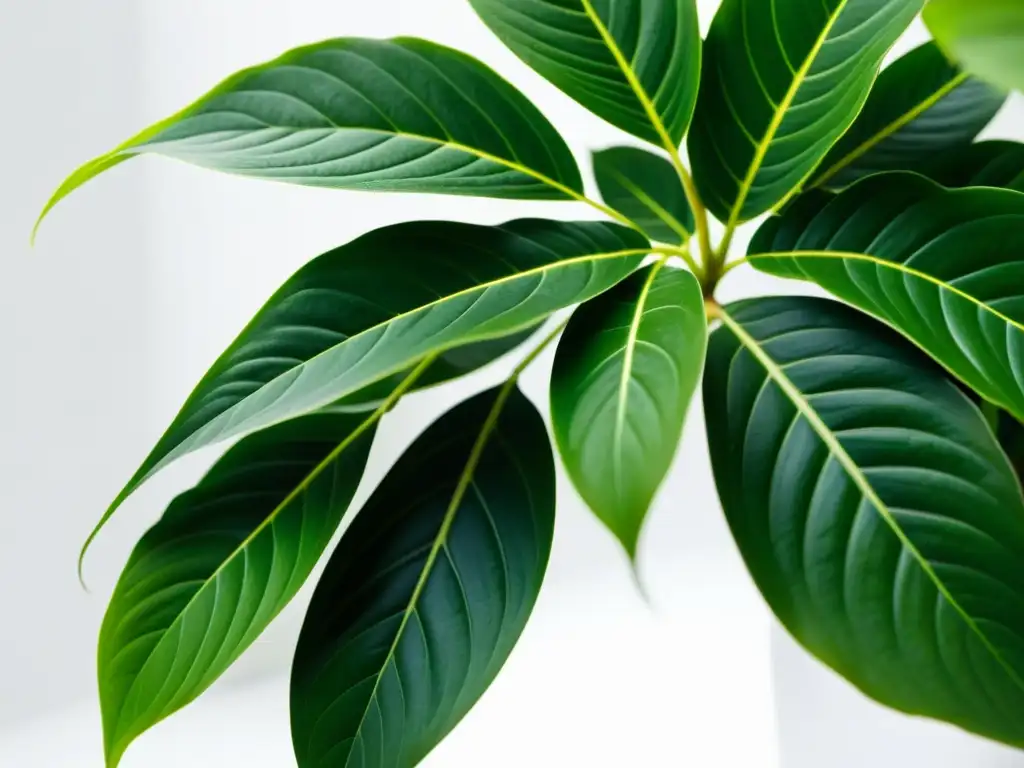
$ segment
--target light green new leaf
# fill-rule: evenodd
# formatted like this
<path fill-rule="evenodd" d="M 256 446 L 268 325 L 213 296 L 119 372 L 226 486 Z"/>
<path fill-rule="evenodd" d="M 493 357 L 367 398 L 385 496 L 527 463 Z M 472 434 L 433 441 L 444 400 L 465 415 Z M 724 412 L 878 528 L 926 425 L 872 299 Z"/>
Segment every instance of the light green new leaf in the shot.
<path fill-rule="evenodd" d="M 343 38 L 295 49 L 277 59 L 236 74 L 183 111 L 151 127 L 72 174 L 56 192 L 43 214 L 81 185 L 112 166 L 140 154 L 159 154 L 223 172 L 304 185 L 348 189 L 478 195 L 526 199 L 578 199 L 583 188 L 577 165 L 563 139 L 530 101 L 486 66 L 465 54 L 425 41 L 408 38 L 382 40 Z"/>
<path fill-rule="evenodd" d="M 605 202 L 637 224 L 651 240 L 667 243 L 686 243 L 694 230 L 694 217 L 677 172 L 667 159 L 641 149 L 623 146 L 610 148 L 593 153 L 593 168 L 596 181 Z"/>
<path fill-rule="evenodd" d="M 106 512 L 96 531 L 134 489 L 169 462 L 199 448 L 317 410 L 404 370 L 428 354 L 505 336 L 533 327 L 551 313 L 601 293 L 629 275 L 647 254 L 650 245 L 640 233 L 621 226 L 599 222 L 568 223 L 539 220 L 521 220 L 495 227 L 443 222 L 413 222 L 380 229 L 313 260 L 286 282 L 205 375 L 162 438 Z"/>
<path fill-rule="evenodd" d="M 959 156 L 996 114 L 1005 101 L 1005 94 L 984 82 L 971 77 L 949 62 L 935 43 L 930 42 L 913 50 L 882 71 L 857 119 L 826 157 L 808 185 L 840 189 L 863 177 L 877 172 L 897 170 L 914 170 L 943 156 Z"/>
<path fill-rule="evenodd" d="M 1024 192 L 1024 144 L 1008 141 L 993 140 L 977 143 L 948 154 L 923 167 L 919 172 L 948 187 L 984 186 L 1005 188 Z"/>
<path fill-rule="evenodd" d="M 175 499 L 160 522 L 143 537 L 133 552 L 111 599 L 100 635 L 98 666 L 107 766 L 116 766 L 130 743 L 143 732 L 195 699 L 236 660 L 298 591 L 330 541 L 349 504 L 362 476 L 373 434 L 358 416 L 318 414 L 297 419 L 248 437 L 230 450 L 195 488 Z"/>
<path fill-rule="evenodd" d="M 844 300 L 880 318 L 902 332 L 983 397 L 1024 419 L 1024 193 L 991 188 L 946 189 L 916 174 L 892 173 L 869 177 L 836 196 L 821 191 L 797 199 L 783 215 L 767 221 L 750 245 L 751 261 L 759 269 L 778 276 L 811 280 Z"/>
<path fill-rule="evenodd" d="M 939 369 L 886 327 L 851 308 L 820 298 L 755 299 L 726 307 L 710 340 L 705 386 L 705 409 L 714 474 L 729 525 L 756 583 L 783 624 L 811 652 L 880 703 L 908 713 L 935 718 L 1021 748 L 1024 741 L 1024 555 L 1024 499 L 1014 473 L 977 408 Z"/>
<path fill-rule="evenodd" d="M 576 101 L 610 123 L 638 137 L 662 146 L 678 147 L 690 123 L 699 84 L 701 45 L 695 0 L 469 0 L 482 19 L 518 57 Z"/>
<path fill-rule="evenodd" d="M 299 640 L 292 673 L 291 708 L 293 742 L 299 767 L 413 768 L 457 725 L 481 696 L 502 667 L 524 627 L 540 590 L 551 546 L 555 511 L 555 469 L 545 427 L 535 408 L 516 389 L 482 394 L 442 417 L 418 439 L 394 467 L 346 533 L 318 585 Z"/>
<path fill-rule="evenodd" d="M 631 558 L 635 558 L 638 538 L 653 497 L 668 471 L 680 439 L 687 409 L 700 379 L 706 345 L 707 327 L 701 286 L 690 272 L 666 268 L 660 261 L 577 309 L 558 344 L 551 380 L 552 421 L 558 447 L 571 479 L 588 505 L 618 538 Z"/>
<path fill-rule="evenodd" d="M 924 19 L 937 42 L 969 71 L 981 78 L 1007 89 L 1024 90 L 1024 4 L 1018 0 L 930 0 L 924 12 Z"/>
<path fill-rule="evenodd" d="M 688 144 L 695 181 L 710 211 L 721 220 L 736 225 L 780 205 L 812 172 L 861 111 L 884 55 L 924 5 L 922 0 L 723 0 L 706 40 L 701 89 Z"/>

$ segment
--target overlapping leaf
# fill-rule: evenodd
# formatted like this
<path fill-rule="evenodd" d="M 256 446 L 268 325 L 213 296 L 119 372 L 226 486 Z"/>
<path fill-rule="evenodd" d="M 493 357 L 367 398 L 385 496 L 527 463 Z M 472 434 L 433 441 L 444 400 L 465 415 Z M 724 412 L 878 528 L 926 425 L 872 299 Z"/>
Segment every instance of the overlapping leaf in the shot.
<path fill-rule="evenodd" d="M 608 292 L 584 304 L 574 314 L 559 343 L 551 379 L 551 408 L 555 436 L 570 477 L 588 505 L 621 541 L 631 558 L 635 556 L 641 527 L 654 496 L 669 469 L 681 435 L 685 416 L 702 371 L 707 331 L 702 291 L 692 273 L 663 267 L 661 262 L 637 273 Z"/>
<path fill-rule="evenodd" d="M 1005 100 L 1005 94 L 984 82 L 971 77 L 950 62 L 934 42 L 928 42 L 900 58 L 880 74 L 858 118 L 828 154 L 810 182 L 811 186 L 842 188 L 864 176 L 883 171 L 916 169 L 943 155 L 959 156 L 1000 109 Z"/>
<path fill-rule="evenodd" d="M 529 199 L 566 199 L 580 196 L 582 185 L 579 170 L 565 142 L 532 103 L 485 65 L 458 51 L 417 39 L 377 40 L 346 37 L 296 49 L 275 60 L 235 74 L 185 110 L 153 126 L 75 172 L 56 193 L 46 209 L 103 171 L 138 154 L 159 154 L 228 173 L 305 185 L 335 188 L 476 195 Z"/>
<path fill-rule="evenodd" d="M 497 416 L 501 395 L 489 391 L 440 418 L 402 457 L 347 531 L 318 586 L 302 630 L 292 673 L 292 731 L 299 767 L 413 768 L 461 719 L 497 675 L 523 629 L 538 594 L 551 547 L 555 508 L 554 466 L 546 430 L 537 410 L 515 390 Z"/>
<path fill-rule="evenodd" d="M 1024 145 L 1016 142 L 995 140 L 977 143 L 936 159 L 919 171 L 947 187 L 984 186 L 1005 188 L 1024 192 Z"/>
<path fill-rule="evenodd" d="M 637 148 L 624 146 L 607 149 L 593 153 L 594 175 L 604 201 L 634 222 L 653 240 L 668 243 L 686 243 L 694 230 L 694 217 L 677 172 L 667 159 Z"/>
<path fill-rule="evenodd" d="M 1024 747 L 1024 586 L 1024 501 L 1015 475 L 977 408 L 937 368 L 889 329 L 850 308 L 823 299 L 783 298 L 743 301 L 722 311 L 723 325 L 711 335 L 705 386 L 705 409 L 715 478 L 730 526 L 753 577 L 778 617 L 802 644 L 870 696 L 895 709 L 946 721 L 1008 744 Z"/>
<path fill-rule="evenodd" d="M 689 124 L 697 95 L 701 55 L 701 45 L 695 0 L 469 0 L 483 20 L 515 54 L 560 89 L 599 116 L 634 135 L 660 145 L 678 146 Z"/>
<path fill-rule="evenodd" d="M 162 438 L 104 516 L 100 526 L 135 487 L 172 460 L 198 448 L 317 410 L 405 369 L 428 354 L 507 335 L 532 327 L 551 313 L 600 293 L 631 274 L 647 253 L 648 243 L 638 232 L 602 222 L 567 223 L 538 220 L 520 220 L 496 227 L 440 222 L 415 222 L 379 229 L 312 261 L 285 283 L 203 378 Z"/>
<path fill-rule="evenodd" d="M 936 40 L 955 59 L 976 75 L 1007 89 L 1024 90 L 1024 5 L 1018 0 L 930 0 L 924 14 L 924 19 Z"/>
<path fill-rule="evenodd" d="M 1024 193 L 990 188 L 946 189 L 918 175 L 892 173 L 869 177 L 836 196 L 823 192 L 804 195 L 781 216 L 767 221 L 749 247 L 756 268 L 780 276 L 811 280 L 841 298 L 881 318 L 905 334 L 986 399 L 1024 419 L 1024 213 Z"/>
<path fill-rule="evenodd" d="M 688 143 L 695 181 L 708 208 L 720 219 L 733 224 L 753 218 L 783 202 L 809 175 L 854 120 L 865 101 L 885 53 L 921 9 L 925 0 L 723 0 L 707 37 L 700 95 Z"/>
<path fill-rule="evenodd" d="M 300 418 L 248 437 L 229 451 L 194 489 L 175 499 L 162 519 L 138 543 L 113 594 L 101 631 L 98 660 L 107 765 L 116 766 L 130 743 L 145 730 L 195 699 L 247 648 L 300 588 L 334 534 L 360 481 L 372 438 L 372 429 L 355 432 L 362 422 L 360 416 L 318 414 Z"/>

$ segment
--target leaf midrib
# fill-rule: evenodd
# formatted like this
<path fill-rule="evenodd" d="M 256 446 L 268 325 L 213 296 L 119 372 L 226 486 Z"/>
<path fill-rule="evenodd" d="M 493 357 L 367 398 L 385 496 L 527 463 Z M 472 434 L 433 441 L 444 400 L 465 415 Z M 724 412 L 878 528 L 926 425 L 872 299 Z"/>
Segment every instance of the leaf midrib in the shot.
<path fill-rule="evenodd" d="M 680 236 L 681 244 L 685 245 L 691 238 L 691 234 L 677 218 L 654 199 L 641 187 L 635 183 L 628 177 L 616 169 L 608 171 L 616 181 L 667 226 Z"/>
<path fill-rule="evenodd" d="M 814 181 L 813 185 L 817 187 L 824 185 L 841 171 L 866 154 L 873 148 L 905 127 L 937 104 L 944 98 L 966 82 L 969 76 L 962 72 L 945 83 L 938 89 L 899 117 L 872 135 L 840 159 Z"/>
<path fill-rule="evenodd" d="M 621 494 L 623 490 L 623 444 L 629 395 L 629 387 L 633 372 L 634 357 L 639 334 L 651 288 L 658 274 L 666 262 L 666 257 L 662 257 L 651 269 L 638 296 L 636 305 L 623 349 L 623 358 L 616 403 L 616 416 L 613 436 L 614 460 L 613 464 L 615 485 Z"/>
<path fill-rule="evenodd" d="M 739 224 L 742 210 L 751 191 L 754 183 L 774 139 L 793 101 L 809 74 L 821 50 L 828 39 L 833 27 L 845 9 L 849 0 L 840 0 L 800 68 L 794 75 L 794 79 L 784 97 L 779 103 L 761 141 L 757 146 L 746 175 L 738 191 L 737 197 L 730 212 L 727 223 L 727 230 L 733 230 Z"/>
<path fill-rule="evenodd" d="M 713 316 L 718 318 L 763 367 L 768 375 L 780 388 L 826 446 L 830 453 L 840 464 L 861 493 L 871 504 L 925 573 L 938 591 L 956 612 L 1017 687 L 1024 692 L 1024 681 L 981 630 L 975 621 L 951 594 L 932 566 L 908 537 L 855 461 L 843 447 L 839 440 L 799 389 L 788 377 L 785 372 L 756 340 L 720 305 L 711 305 Z"/>

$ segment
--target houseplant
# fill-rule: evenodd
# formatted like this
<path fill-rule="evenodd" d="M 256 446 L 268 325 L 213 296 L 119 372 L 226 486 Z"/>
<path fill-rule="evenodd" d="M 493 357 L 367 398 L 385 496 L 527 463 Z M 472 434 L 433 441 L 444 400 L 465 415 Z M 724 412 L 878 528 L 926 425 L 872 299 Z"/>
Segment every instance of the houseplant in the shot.
<path fill-rule="evenodd" d="M 932 44 L 918 49 L 876 76 L 882 57 L 923 5 L 919 0 L 725 2 L 702 45 L 692 2 L 472 1 L 481 16 L 528 64 L 594 112 L 652 146 L 605 148 L 592 159 L 603 202 L 585 196 L 577 164 L 554 129 L 522 95 L 473 58 L 423 41 L 334 39 L 234 76 L 202 100 L 72 174 L 53 202 L 109 167 L 142 153 L 159 153 L 242 175 L 333 187 L 574 200 L 598 208 L 609 222 L 516 221 L 494 227 L 423 221 L 380 229 L 313 260 L 282 287 L 218 361 L 97 527 L 150 475 L 191 450 L 236 436 L 242 438 L 137 546 L 115 591 L 100 638 L 99 662 L 107 763 L 115 765 L 134 738 L 199 695 L 236 659 L 296 591 L 323 553 L 353 497 L 375 426 L 406 391 L 452 379 L 517 346 L 552 313 L 579 303 L 558 343 L 551 388 L 554 441 L 577 489 L 632 557 L 646 510 L 670 462 L 702 370 L 710 447 L 726 515 L 754 578 L 781 620 L 808 649 L 881 702 L 1019 745 L 1013 707 L 1021 700 L 1020 580 L 1012 564 L 1024 545 L 1020 485 L 1008 457 L 1024 401 L 1017 373 L 1016 261 L 1023 204 L 1018 145 L 969 144 L 1003 102 L 1003 94 L 956 71 Z M 524 624 L 543 578 L 554 512 L 552 451 L 537 412 L 515 389 L 514 378 L 443 416 L 407 452 L 346 531 L 318 587 L 294 658 L 292 720 L 298 765 L 414 765 L 454 726 L 494 677 Z M 845 302 L 771 297 L 722 308 L 713 297 L 724 275 L 741 265 L 817 282 Z M 737 227 L 770 212 L 745 259 L 727 261 Z M 558 332 L 528 342 L 520 371 Z M 708 216 L 727 225 L 713 247 Z M 679 156 L 685 135 L 692 173 Z"/>

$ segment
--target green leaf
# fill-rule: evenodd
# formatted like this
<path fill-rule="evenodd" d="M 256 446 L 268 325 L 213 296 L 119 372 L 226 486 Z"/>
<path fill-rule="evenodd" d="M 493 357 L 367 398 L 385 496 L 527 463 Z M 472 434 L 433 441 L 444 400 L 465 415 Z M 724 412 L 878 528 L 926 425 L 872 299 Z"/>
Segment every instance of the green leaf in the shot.
<path fill-rule="evenodd" d="M 860 112 L 884 55 L 921 9 L 925 0 L 723 0 L 707 37 L 700 95 L 688 143 L 694 178 L 705 202 L 715 216 L 733 226 L 781 205 L 811 173 Z"/>
<path fill-rule="evenodd" d="M 972 78 L 948 61 L 935 43 L 930 42 L 913 50 L 882 71 L 857 119 L 824 160 L 809 185 L 842 188 L 864 176 L 883 171 L 917 169 L 943 155 L 958 156 L 993 118 L 1005 101 L 1006 95 L 982 81 Z"/>
<path fill-rule="evenodd" d="M 545 427 L 535 408 L 515 389 L 482 394 L 445 415 L 415 442 L 383 482 L 342 539 L 316 591 L 301 634 L 293 666 L 291 703 L 293 740 L 299 767 L 344 766 L 412 768 L 457 725 L 498 674 L 524 627 L 539 592 L 551 546 L 555 511 L 555 470 Z"/>
<path fill-rule="evenodd" d="M 687 409 L 699 382 L 706 347 L 707 327 L 701 286 L 690 272 L 666 268 L 659 261 L 577 309 L 559 343 L 551 379 L 551 408 L 555 438 L 569 474 L 584 500 L 621 542 L 631 558 L 635 558 L 639 534 L 652 499 L 668 471 L 680 439 Z"/>
<path fill-rule="evenodd" d="M 579 199 L 583 189 L 577 163 L 562 138 L 531 102 L 486 66 L 463 53 L 425 41 L 408 38 L 381 40 L 343 38 L 295 49 L 275 60 L 237 73 L 183 111 L 151 127 L 72 174 L 56 192 L 40 219 L 60 200 L 104 170 L 138 154 L 157 154 L 237 175 L 329 188 L 478 195 L 524 199 Z"/>
<path fill-rule="evenodd" d="M 313 260 L 288 280 L 205 375 L 161 439 L 104 515 L 93 536 L 128 495 L 149 477 L 175 459 L 204 446 L 312 412 L 408 368 L 428 354 L 501 337 L 533 327 L 551 313 L 601 293 L 628 276 L 648 253 L 649 245 L 643 235 L 622 226 L 600 222 L 569 223 L 539 220 L 521 220 L 495 227 L 445 222 L 413 222 L 380 229 Z"/>
<path fill-rule="evenodd" d="M 974 74 L 1006 89 L 1024 90 L 1024 5 L 1018 0 L 930 0 L 924 14 L 924 20 L 938 43 L 956 60 Z"/>
<path fill-rule="evenodd" d="M 1024 192 L 1024 144 L 1008 141 L 986 141 L 959 149 L 940 158 L 919 170 L 923 174 L 948 187 L 984 186 L 1005 188 Z"/>
<path fill-rule="evenodd" d="M 128 745 L 143 732 L 198 697 L 239 657 L 298 591 L 330 541 L 360 481 L 372 439 L 372 423 L 349 415 L 317 414 L 296 419 L 248 437 L 228 451 L 196 487 L 174 500 L 161 520 L 142 539 L 130 557 L 108 607 L 100 635 L 98 662 L 107 765 L 116 767 Z"/>
<path fill-rule="evenodd" d="M 1024 418 L 1024 196 L 1019 192 L 988 188 L 948 190 L 914 174 L 892 173 L 868 177 L 837 196 L 822 192 L 801 196 L 782 216 L 767 221 L 749 246 L 753 265 L 770 274 L 813 281 L 840 298 L 884 320 L 909 337 L 982 397 Z"/>
<path fill-rule="evenodd" d="M 701 44 L 695 0 L 469 0 L 482 19 L 518 57 L 572 98 L 610 123 L 638 137 L 662 146 L 677 147 L 690 124 L 699 83 Z"/>
<path fill-rule="evenodd" d="M 887 328 L 850 308 L 824 299 L 780 298 L 739 302 L 721 312 L 722 326 L 711 335 L 705 383 L 705 414 L 715 478 L 730 527 L 756 583 L 783 624 L 811 652 L 873 698 L 900 711 L 951 722 L 970 731 L 1020 747 L 1024 745 L 1024 580 L 1024 501 L 1014 473 L 977 408 L 935 366 Z"/>
<path fill-rule="evenodd" d="M 653 240 L 668 243 L 686 243 L 694 230 L 694 217 L 677 172 L 667 159 L 640 149 L 625 146 L 611 148 L 593 153 L 594 174 L 603 199 L 607 204 L 633 221 Z"/>
<path fill-rule="evenodd" d="M 523 344 L 538 329 L 536 325 L 523 331 L 454 348 L 440 355 L 416 380 L 414 389 L 418 390 L 436 386 L 469 374 L 489 364 Z M 329 405 L 330 410 L 344 412 L 360 412 L 372 410 L 381 404 L 410 373 L 408 369 L 373 383 Z"/>

